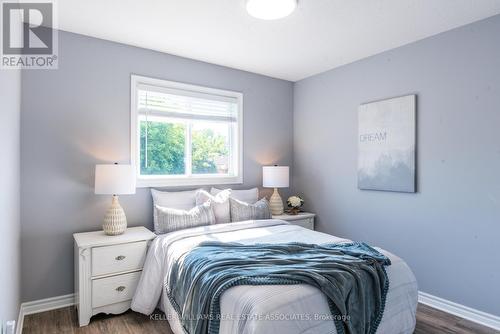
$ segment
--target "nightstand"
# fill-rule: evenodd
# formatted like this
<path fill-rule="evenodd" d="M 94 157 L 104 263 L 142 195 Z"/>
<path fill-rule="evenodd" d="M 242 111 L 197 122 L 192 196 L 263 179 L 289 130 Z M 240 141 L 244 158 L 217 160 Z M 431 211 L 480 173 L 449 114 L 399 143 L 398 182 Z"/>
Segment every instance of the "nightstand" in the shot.
<path fill-rule="evenodd" d="M 284 215 L 273 215 L 272 218 L 275 219 L 279 219 L 284 220 L 290 223 L 291 224 L 301 226 L 308 229 L 313 230 L 314 230 L 314 222 L 315 214 L 306 212 L 301 212 L 300 214 L 294 215 L 282 214 Z"/>
<path fill-rule="evenodd" d="M 127 229 L 124 234 L 116 236 L 108 236 L 102 231 L 74 234 L 75 286 L 75 300 L 78 311 L 79 326 L 84 326 L 88 325 L 91 317 L 97 313 L 116 314 L 122 313 L 130 308 L 131 301 L 140 278 L 149 243 L 156 235 L 144 227 L 133 227 Z"/>

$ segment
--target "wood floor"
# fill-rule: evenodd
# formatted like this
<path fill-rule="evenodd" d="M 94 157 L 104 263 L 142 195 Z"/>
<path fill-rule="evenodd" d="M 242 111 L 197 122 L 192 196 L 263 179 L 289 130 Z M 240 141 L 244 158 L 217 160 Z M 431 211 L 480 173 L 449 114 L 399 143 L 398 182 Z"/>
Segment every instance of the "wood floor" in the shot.
<path fill-rule="evenodd" d="M 80 328 L 77 325 L 77 319 L 74 307 L 65 308 L 27 316 L 24 318 L 23 334 L 45 334 L 60 333 L 93 334 L 107 333 L 112 334 L 172 334 L 163 314 L 159 312 L 151 317 L 146 316 L 130 311 L 124 314 L 116 316 L 111 316 L 99 315 L 94 317 L 88 326 Z M 417 325 L 414 334 L 432 334 L 436 333 L 465 334 L 500 334 L 499 332 L 493 330 L 454 316 L 420 304 L 419 303 L 417 315 Z M 155 317 L 160 320 L 154 320 Z"/>

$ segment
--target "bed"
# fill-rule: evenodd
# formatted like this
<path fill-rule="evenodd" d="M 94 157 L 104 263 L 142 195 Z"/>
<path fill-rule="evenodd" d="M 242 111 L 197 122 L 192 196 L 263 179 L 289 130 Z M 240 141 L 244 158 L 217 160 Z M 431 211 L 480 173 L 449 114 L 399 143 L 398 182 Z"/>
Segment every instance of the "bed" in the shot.
<path fill-rule="evenodd" d="M 145 263 L 144 269 L 132 302 L 132 310 L 148 315 L 158 307 L 164 311 L 172 331 L 176 334 L 186 334 L 178 316 L 166 295 L 166 286 L 172 266 L 173 259 L 205 241 L 234 242 L 245 244 L 270 244 L 292 242 L 298 242 L 314 244 L 345 243 L 350 241 L 290 224 L 284 221 L 271 219 L 222 224 L 191 228 L 160 235 L 152 242 Z M 300 333 L 308 334 L 337 333 L 334 323 L 329 317 L 331 315 L 326 298 L 322 292 L 315 287 L 304 284 L 295 285 L 277 285 L 257 286 L 243 285 L 230 288 L 220 296 L 220 334 L 238 333 L 247 334 L 285 333 L 289 334 Z M 414 333 L 417 302 L 417 285 L 415 277 L 405 262 L 398 257 L 386 251 L 376 248 L 390 259 L 392 264 L 386 268 L 390 284 L 387 296 L 385 309 L 377 333 Z"/>

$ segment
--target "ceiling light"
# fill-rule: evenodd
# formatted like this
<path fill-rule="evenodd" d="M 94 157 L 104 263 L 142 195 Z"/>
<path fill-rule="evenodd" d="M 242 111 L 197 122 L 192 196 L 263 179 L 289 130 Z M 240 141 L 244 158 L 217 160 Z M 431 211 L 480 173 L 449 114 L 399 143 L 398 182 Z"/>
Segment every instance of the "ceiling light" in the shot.
<path fill-rule="evenodd" d="M 289 15 L 294 11 L 297 6 L 297 0 L 247 0 L 246 4 L 246 8 L 249 14 L 254 17 L 265 20 L 272 20 L 279 19 L 285 17 Z"/>

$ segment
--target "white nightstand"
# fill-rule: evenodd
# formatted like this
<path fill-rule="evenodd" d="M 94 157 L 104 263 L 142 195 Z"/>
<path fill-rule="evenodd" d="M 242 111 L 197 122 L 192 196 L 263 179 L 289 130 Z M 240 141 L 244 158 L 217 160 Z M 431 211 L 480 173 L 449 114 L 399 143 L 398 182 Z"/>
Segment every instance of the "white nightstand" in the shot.
<path fill-rule="evenodd" d="M 79 325 L 84 326 L 88 325 L 91 317 L 97 313 L 118 314 L 128 310 L 140 277 L 149 243 L 156 235 L 144 227 L 133 227 L 127 229 L 124 234 L 116 236 L 108 236 L 102 231 L 74 234 L 75 284 L 76 305 L 78 310 Z"/>
<path fill-rule="evenodd" d="M 315 214 L 306 212 L 301 212 L 300 214 L 294 215 L 282 214 L 284 215 L 273 215 L 272 218 L 275 219 L 279 219 L 284 220 L 292 224 L 304 227 L 305 228 L 312 230 L 314 230 L 314 222 Z"/>

